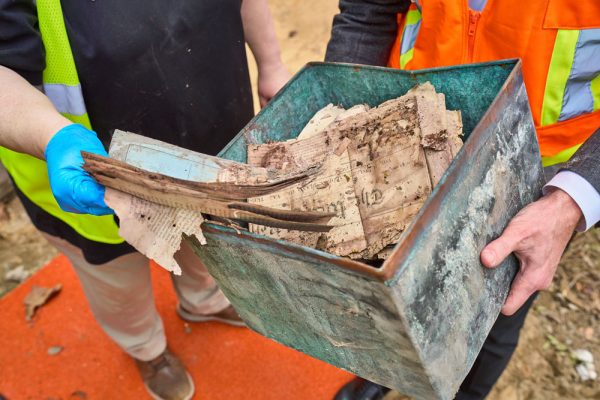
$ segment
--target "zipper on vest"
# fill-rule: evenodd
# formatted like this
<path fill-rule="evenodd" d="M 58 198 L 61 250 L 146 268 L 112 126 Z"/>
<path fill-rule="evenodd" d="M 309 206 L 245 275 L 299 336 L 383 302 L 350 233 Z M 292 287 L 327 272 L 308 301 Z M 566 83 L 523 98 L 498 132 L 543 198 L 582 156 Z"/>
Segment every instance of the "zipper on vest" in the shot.
<path fill-rule="evenodd" d="M 475 41 L 475 36 L 479 19 L 481 15 L 481 12 L 469 9 L 469 14 L 468 35 L 467 62 L 473 62 L 473 53 Z"/>

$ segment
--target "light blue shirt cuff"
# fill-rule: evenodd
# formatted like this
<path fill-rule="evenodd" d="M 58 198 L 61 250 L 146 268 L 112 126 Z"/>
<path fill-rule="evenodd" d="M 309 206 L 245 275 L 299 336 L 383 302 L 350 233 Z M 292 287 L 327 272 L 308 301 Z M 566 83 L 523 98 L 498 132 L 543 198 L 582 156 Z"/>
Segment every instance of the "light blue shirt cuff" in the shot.
<path fill-rule="evenodd" d="M 552 188 L 557 188 L 562 190 L 568 194 L 576 203 L 582 211 L 583 217 L 577 225 L 576 230 L 580 232 L 587 230 L 594 225 L 600 220 L 600 193 L 585 179 L 575 172 L 569 171 L 562 171 L 557 174 L 544 186 L 543 191 L 544 195 L 552 191 Z"/>

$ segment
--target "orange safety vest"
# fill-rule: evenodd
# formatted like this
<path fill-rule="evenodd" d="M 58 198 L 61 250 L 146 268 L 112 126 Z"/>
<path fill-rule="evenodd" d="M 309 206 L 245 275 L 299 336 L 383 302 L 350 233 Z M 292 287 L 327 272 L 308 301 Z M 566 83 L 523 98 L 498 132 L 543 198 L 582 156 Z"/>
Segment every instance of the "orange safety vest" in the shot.
<path fill-rule="evenodd" d="M 488 0 L 482 12 L 472 11 L 468 5 L 468 0 L 414 0 L 408 12 L 399 16 L 398 37 L 391 52 L 389 66 L 406 69 L 419 69 L 513 58 L 522 58 L 523 72 L 544 165 L 550 165 L 566 161 L 576 150 L 600 125 L 600 28 L 600 0 Z"/>

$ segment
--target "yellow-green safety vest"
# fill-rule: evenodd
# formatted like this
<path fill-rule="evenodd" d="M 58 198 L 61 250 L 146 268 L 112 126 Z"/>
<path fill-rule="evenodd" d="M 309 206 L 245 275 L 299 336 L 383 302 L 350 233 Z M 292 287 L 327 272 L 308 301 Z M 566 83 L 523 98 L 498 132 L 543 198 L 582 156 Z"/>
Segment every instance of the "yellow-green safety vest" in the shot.
<path fill-rule="evenodd" d="M 75 64 L 65 26 L 60 0 L 37 0 L 36 4 L 40 30 L 46 53 L 46 67 L 43 73 L 43 85 L 45 94 L 61 114 L 70 120 L 91 129 L 90 121 L 87 113 Z M 97 216 L 71 213 L 61 210 L 51 191 L 45 162 L 32 156 L 0 147 L 0 159 L 12 177 L 16 185 L 27 198 L 48 213 L 66 223 L 82 236 L 93 241 L 114 244 L 118 244 L 124 241 L 118 234 L 118 228 L 112 216 Z"/>

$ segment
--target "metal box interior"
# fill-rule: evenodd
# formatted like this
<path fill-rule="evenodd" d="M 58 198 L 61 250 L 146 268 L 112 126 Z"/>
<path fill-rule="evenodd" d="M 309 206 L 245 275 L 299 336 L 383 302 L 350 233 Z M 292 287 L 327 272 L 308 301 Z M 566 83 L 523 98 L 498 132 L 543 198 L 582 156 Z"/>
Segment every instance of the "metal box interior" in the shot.
<path fill-rule="evenodd" d="M 445 94 L 448 109 L 462 110 L 465 144 L 388 260 L 378 268 L 291 243 L 208 223 L 203 227 L 208 244 L 203 246 L 191 241 L 196 252 L 249 327 L 276 341 L 363 377 L 420 399 L 451 399 L 468 372 L 500 310 L 517 267 L 517 260 L 511 257 L 495 270 L 486 270 L 480 265 L 479 254 L 486 243 L 499 235 L 509 220 L 519 209 L 539 196 L 543 180 L 538 147 L 519 60 L 506 60 L 488 63 L 415 71 L 404 71 L 354 65 L 317 63 L 307 65 L 287 85 L 220 153 L 221 157 L 245 162 L 247 144 L 286 140 L 295 137 L 318 110 L 330 103 L 348 107 L 362 103 L 373 106 L 404 94 L 417 83 L 430 81 L 438 91 Z"/>

